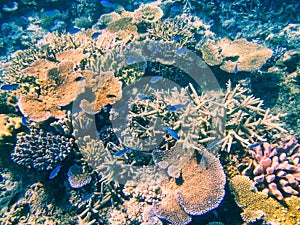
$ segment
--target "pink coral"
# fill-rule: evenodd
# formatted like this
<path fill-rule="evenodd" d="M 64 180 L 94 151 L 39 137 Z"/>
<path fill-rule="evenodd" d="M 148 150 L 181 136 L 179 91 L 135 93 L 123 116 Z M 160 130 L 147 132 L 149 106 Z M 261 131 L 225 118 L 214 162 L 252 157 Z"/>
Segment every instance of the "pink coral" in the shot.
<path fill-rule="evenodd" d="M 281 140 L 280 144 L 271 144 L 267 142 L 258 145 L 252 149 L 249 149 L 249 152 L 254 160 L 252 162 L 243 172 L 243 174 L 249 175 L 253 176 L 253 179 L 258 189 L 262 190 L 270 195 L 275 197 L 279 200 L 283 200 L 285 196 L 295 195 L 299 195 L 300 189 L 300 167 L 299 163 L 300 159 L 300 145 L 294 137 L 288 137 Z"/>

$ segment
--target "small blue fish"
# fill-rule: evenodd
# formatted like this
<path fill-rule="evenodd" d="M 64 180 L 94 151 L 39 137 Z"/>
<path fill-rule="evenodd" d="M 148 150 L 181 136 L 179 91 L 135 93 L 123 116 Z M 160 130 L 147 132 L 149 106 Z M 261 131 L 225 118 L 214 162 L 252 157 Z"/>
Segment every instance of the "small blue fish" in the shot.
<path fill-rule="evenodd" d="M 51 180 L 52 179 L 57 176 L 62 166 L 60 164 L 59 166 L 52 170 L 48 178 Z"/>
<path fill-rule="evenodd" d="M 175 130 L 172 129 L 166 126 L 165 128 L 168 133 L 176 140 L 179 140 L 180 137 L 178 135 Z"/>
<path fill-rule="evenodd" d="M 18 84 L 5 84 L 3 85 L 2 85 L 0 89 L 3 90 L 8 91 L 15 90 L 20 87 L 19 86 Z"/>
<path fill-rule="evenodd" d="M 205 154 L 202 154 L 201 159 L 199 164 L 203 164 L 206 170 L 208 169 L 209 165 L 208 159 L 206 158 Z"/>
<path fill-rule="evenodd" d="M 177 12 L 181 11 L 181 8 L 177 6 L 172 6 L 170 9 L 172 10 L 170 11 Z"/>
<path fill-rule="evenodd" d="M 92 198 L 92 196 L 95 194 L 91 193 L 86 195 L 80 200 L 79 204 L 80 203 L 87 201 Z"/>
<path fill-rule="evenodd" d="M 137 95 L 139 99 L 140 98 L 142 100 L 151 100 L 151 98 L 143 94 L 139 94 Z"/>
<path fill-rule="evenodd" d="M 211 142 L 207 145 L 206 149 L 207 147 L 207 150 L 210 150 L 215 147 L 222 142 L 220 141 L 222 140 L 215 140 Z"/>
<path fill-rule="evenodd" d="M 21 122 L 23 126 L 27 126 L 28 124 L 28 120 L 29 116 L 25 117 L 26 116 L 22 116 Z"/>
<path fill-rule="evenodd" d="M 154 83 L 152 84 L 156 83 L 164 77 L 160 76 L 154 76 L 150 79 L 150 83 Z"/>
<path fill-rule="evenodd" d="M 80 29 L 73 27 L 70 28 L 66 31 L 71 34 L 75 34 L 81 31 Z"/>
<path fill-rule="evenodd" d="M 105 0 L 101 0 L 100 2 L 102 6 L 109 8 L 113 8 L 114 6 L 115 5 Z"/>
<path fill-rule="evenodd" d="M 175 54 L 180 55 L 184 54 L 190 51 L 186 48 L 180 48 L 176 50 L 175 53 Z"/>
<path fill-rule="evenodd" d="M 133 149 L 130 148 L 125 148 L 125 149 L 117 151 L 114 155 L 115 156 L 121 156 L 127 153 Z"/>
<path fill-rule="evenodd" d="M 127 64 L 133 64 L 139 61 L 138 60 L 138 59 L 133 57 L 129 57 L 126 61 Z"/>
<path fill-rule="evenodd" d="M 185 102 L 187 103 L 174 105 L 168 107 L 167 110 L 171 112 L 174 112 L 180 109 L 184 108 L 188 106 L 189 102 Z"/>
<path fill-rule="evenodd" d="M 234 74 L 237 74 L 238 72 L 238 64 L 237 62 L 234 68 Z"/>
<path fill-rule="evenodd" d="M 259 143 L 254 143 L 247 146 L 248 149 L 252 149 L 262 144 L 262 142 L 257 142 Z"/>
<path fill-rule="evenodd" d="M 92 34 L 91 38 L 94 39 L 98 38 L 101 34 L 101 32 L 96 32 Z"/>
<path fill-rule="evenodd" d="M 178 41 L 183 37 L 179 35 L 175 35 L 173 38 L 174 41 Z"/>

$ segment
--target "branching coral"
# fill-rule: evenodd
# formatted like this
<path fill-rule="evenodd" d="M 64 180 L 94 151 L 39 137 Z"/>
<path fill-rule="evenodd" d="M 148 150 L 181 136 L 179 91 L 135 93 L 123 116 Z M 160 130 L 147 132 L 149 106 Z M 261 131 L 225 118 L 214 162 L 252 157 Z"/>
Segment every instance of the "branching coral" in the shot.
<path fill-rule="evenodd" d="M 295 195 L 299 195 L 300 189 L 300 168 L 299 164 L 300 160 L 300 146 L 297 141 L 294 137 L 288 137 L 283 139 L 282 139 L 280 144 L 271 144 L 267 142 L 264 142 L 260 144 L 258 143 L 256 147 L 248 150 L 253 160 L 249 165 L 242 173 L 246 175 L 250 175 L 253 179 L 257 188 L 270 195 L 275 197 L 279 200 L 283 200 L 285 196 Z"/>
<path fill-rule="evenodd" d="M 69 138 L 59 135 L 55 135 L 49 132 L 47 132 L 41 129 L 31 128 L 29 134 L 22 132 L 17 135 L 17 142 L 14 150 L 11 155 L 12 160 L 21 165 L 25 166 L 29 168 L 34 168 L 38 170 L 48 170 L 52 169 L 56 166 L 72 151 L 73 147 L 73 139 Z"/>
<path fill-rule="evenodd" d="M 227 82 L 227 90 L 224 97 L 223 101 L 223 105 L 226 110 L 226 124 L 224 132 L 224 137 L 222 146 L 222 150 L 227 150 L 228 153 L 234 140 L 238 142 L 245 147 L 251 143 L 255 141 L 264 141 L 266 134 L 282 133 L 287 131 L 282 127 L 284 125 L 280 121 L 281 114 L 273 115 L 270 113 L 270 109 L 266 110 L 262 108 L 263 101 L 251 95 L 247 95 L 247 89 L 242 87 L 239 85 L 233 88 L 231 86 L 231 82 Z"/>
<path fill-rule="evenodd" d="M 201 47 L 202 56 L 206 63 L 212 66 L 219 65 L 221 69 L 232 74 L 237 64 L 238 71 L 250 71 L 257 70 L 272 56 L 273 52 L 272 50 L 260 45 L 246 41 L 246 39 L 239 39 L 232 41 L 228 39 L 221 39 L 216 43 L 212 42 L 208 42 Z"/>
<path fill-rule="evenodd" d="M 230 181 L 230 186 L 235 197 L 235 200 L 239 207 L 243 209 L 242 217 L 248 224 L 257 220 L 262 220 L 268 223 L 272 223 L 284 225 L 296 224 L 299 222 L 300 218 L 299 208 L 300 198 L 295 196 L 285 198 L 285 204 L 281 204 L 276 200 L 267 196 L 265 193 L 257 191 L 252 181 L 246 176 L 237 175 Z"/>

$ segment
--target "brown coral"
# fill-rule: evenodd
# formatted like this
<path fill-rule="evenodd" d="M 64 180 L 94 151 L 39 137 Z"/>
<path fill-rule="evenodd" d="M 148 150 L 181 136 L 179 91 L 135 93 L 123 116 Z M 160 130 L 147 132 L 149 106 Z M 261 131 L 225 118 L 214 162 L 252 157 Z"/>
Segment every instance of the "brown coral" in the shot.
<path fill-rule="evenodd" d="M 29 116 L 31 120 L 38 122 L 44 121 L 52 116 L 58 118 L 65 118 L 66 112 L 60 108 L 69 104 L 76 99 L 79 94 L 83 92 L 85 83 L 84 79 L 91 71 L 81 70 L 75 71 L 74 66 L 86 57 L 85 56 L 80 48 L 76 50 L 70 50 L 57 54 L 56 58 L 59 62 L 54 62 L 42 59 L 35 62 L 28 68 L 23 71 L 26 75 L 36 77 L 36 82 L 39 86 L 38 90 L 32 90 L 27 94 L 20 94 L 18 105 L 24 116 Z"/>
<path fill-rule="evenodd" d="M 82 100 L 80 106 L 86 113 L 91 114 L 95 114 L 101 111 L 102 108 L 107 105 L 115 103 L 116 101 L 121 99 L 122 95 L 122 83 L 119 79 L 115 77 L 113 72 L 108 71 L 96 76 L 96 77 L 87 80 L 87 87 L 91 88 L 93 92 L 92 94 L 96 93 L 96 96 L 94 101 L 90 103 L 85 99 Z"/>
<path fill-rule="evenodd" d="M 182 169 L 181 178 L 177 179 L 177 180 L 173 178 L 163 182 L 162 190 L 165 197 L 161 202 L 154 204 L 155 212 L 158 217 L 166 219 L 173 224 L 188 224 L 191 220 L 190 215 L 201 215 L 217 207 L 222 200 L 225 194 L 224 187 L 226 181 L 222 166 L 219 161 L 214 155 L 203 149 L 203 153 L 201 157 L 197 155 L 186 164 Z"/>
<path fill-rule="evenodd" d="M 20 128 L 22 124 L 21 123 L 21 118 L 19 117 L 10 117 L 4 114 L 0 114 L 0 140 L 1 142 L 4 138 L 13 136 L 15 130 Z"/>
<path fill-rule="evenodd" d="M 272 55 L 273 51 L 266 47 L 259 45 L 255 43 L 249 42 L 245 39 L 239 39 L 232 41 L 226 38 L 220 40 L 216 43 L 210 42 L 207 43 L 201 48 L 202 56 L 206 63 L 211 66 L 220 65 L 220 68 L 226 72 L 233 73 L 235 68 L 238 62 L 238 71 L 251 71 L 259 69 Z"/>

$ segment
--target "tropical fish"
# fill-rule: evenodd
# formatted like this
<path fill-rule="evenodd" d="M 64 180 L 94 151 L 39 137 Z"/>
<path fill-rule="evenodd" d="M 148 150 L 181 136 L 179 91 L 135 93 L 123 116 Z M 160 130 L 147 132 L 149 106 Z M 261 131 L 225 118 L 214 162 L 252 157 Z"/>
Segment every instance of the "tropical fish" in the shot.
<path fill-rule="evenodd" d="M 171 9 L 171 11 L 177 12 L 181 11 L 181 8 L 177 6 L 173 6 L 169 9 Z"/>
<path fill-rule="evenodd" d="M 238 72 L 238 64 L 237 62 L 234 68 L 234 74 L 237 74 Z"/>
<path fill-rule="evenodd" d="M 125 148 L 125 149 L 117 151 L 114 155 L 115 156 L 121 156 L 127 153 L 133 149 L 130 148 Z"/>
<path fill-rule="evenodd" d="M 248 149 L 252 149 L 262 144 L 262 142 L 256 142 L 258 143 L 254 143 L 247 146 Z"/>
<path fill-rule="evenodd" d="M 79 204 L 80 203 L 87 201 L 92 198 L 92 196 L 95 194 L 91 193 L 86 195 L 80 200 Z"/>
<path fill-rule="evenodd" d="M 0 89 L 3 90 L 7 91 L 14 90 L 15 90 L 20 87 L 19 86 L 18 84 L 5 84 L 3 85 L 2 85 Z"/>
<path fill-rule="evenodd" d="M 97 32 L 93 33 L 91 37 L 92 37 L 92 39 L 98 38 L 101 34 L 101 32 Z"/>
<path fill-rule="evenodd" d="M 186 48 L 180 48 L 176 50 L 175 53 L 175 54 L 180 55 L 187 53 L 189 50 Z"/>
<path fill-rule="evenodd" d="M 100 2 L 102 6 L 109 8 L 113 8 L 114 6 L 115 5 L 105 0 L 101 0 Z"/>
<path fill-rule="evenodd" d="M 211 142 L 207 145 L 207 148 L 206 146 L 207 150 L 209 150 L 213 148 L 219 144 L 220 144 L 222 140 L 215 140 Z"/>
<path fill-rule="evenodd" d="M 183 37 L 179 35 L 175 35 L 173 38 L 174 41 L 178 41 Z"/>
<path fill-rule="evenodd" d="M 205 155 L 206 154 L 202 154 L 201 159 L 199 164 L 203 164 L 206 170 L 208 169 L 209 165 L 209 163 Z"/>
<path fill-rule="evenodd" d="M 52 179 L 57 176 L 62 166 L 60 164 L 59 166 L 52 170 L 48 178 L 51 179 Z"/>
<path fill-rule="evenodd" d="M 183 104 L 181 104 L 173 105 L 168 107 L 167 110 L 171 112 L 174 112 L 180 109 L 187 107 L 189 103 L 189 101 Z"/>
<path fill-rule="evenodd" d="M 160 76 L 154 76 L 150 79 L 150 83 L 155 83 L 162 79 L 164 77 Z"/>
<path fill-rule="evenodd" d="M 139 94 L 137 95 L 139 99 L 140 98 L 142 100 L 151 100 L 151 98 L 143 94 Z"/>
<path fill-rule="evenodd" d="M 27 121 L 29 117 L 30 116 L 24 117 L 26 116 L 22 116 L 21 122 L 23 126 L 27 126 L 28 125 L 28 121 Z"/>
<path fill-rule="evenodd" d="M 165 128 L 168 133 L 176 140 L 179 140 L 180 137 L 178 135 L 175 130 L 172 129 L 166 126 Z"/>

